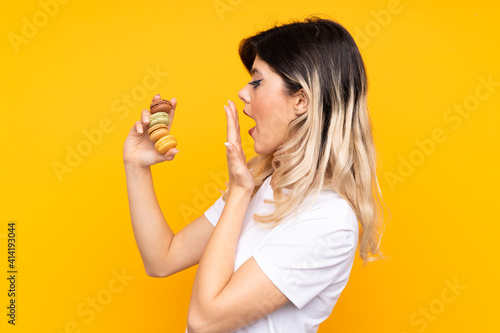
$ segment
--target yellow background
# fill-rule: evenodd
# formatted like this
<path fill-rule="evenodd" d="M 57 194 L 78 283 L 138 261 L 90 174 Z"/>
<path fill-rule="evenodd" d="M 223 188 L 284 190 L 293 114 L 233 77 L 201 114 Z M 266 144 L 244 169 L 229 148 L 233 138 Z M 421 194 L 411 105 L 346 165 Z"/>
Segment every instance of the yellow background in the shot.
<path fill-rule="evenodd" d="M 498 14 L 500 7 L 496 1 L 247 1 L 70 1 L 48 10 L 54 15 L 43 14 L 45 0 L 4 3 L 1 16 L 1 143 L 0 276 L 1 332 L 184 332 L 195 267 L 163 280 L 146 276 L 131 228 L 122 158 L 122 145 L 131 127 L 156 92 L 179 101 L 172 132 L 178 138 L 180 151 L 174 161 L 152 166 L 157 196 L 167 220 L 176 232 L 202 213 L 220 196 L 213 188 L 224 186 L 226 125 L 223 107 L 228 98 L 236 101 L 240 115 L 243 141 L 248 153 L 254 144 L 246 131 L 255 123 L 242 115 L 243 102 L 237 100 L 237 91 L 250 80 L 236 53 L 239 40 L 279 22 L 314 14 L 337 20 L 352 33 L 359 45 L 368 71 L 370 108 L 379 156 L 378 177 L 391 216 L 382 239 L 382 248 L 388 259 L 363 267 L 358 255 L 348 284 L 328 320 L 321 325 L 318 332 L 498 332 L 498 282 L 493 242 L 498 238 L 498 164 L 500 83 Z M 7 324 L 7 222 L 17 222 L 17 326 Z M 66 164 L 68 149 L 78 149 L 87 154 L 58 178 L 53 163 Z M 427 147 L 427 154 L 415 143 L 433 139 L 433 131 L 441 131 L 441 141 Z M 96 133 L 97 129 L 104 134 L 90 146 L 84 132 Z M 471 111 L 460 117 L 452 108 L 465 103 Z M 153 81 L 148 69 L 167 73 Z M 23 38 L 29 36 L 19 46 L 10 42 L 14 35 Z M 124 271 L 130 278 L 122 283 L 114 277 Z M 40 25 L 35 32 L 25 28 L 26 21 Z M 496 85 L 488 88 L 480 83 L 489 77 Z M 98 299 L 99 310 L 91 308 L 92 299 Z M 462 289 L 449 289 L 456 282 Z M 123 100 L 132 95 L 130 104 Z"/>

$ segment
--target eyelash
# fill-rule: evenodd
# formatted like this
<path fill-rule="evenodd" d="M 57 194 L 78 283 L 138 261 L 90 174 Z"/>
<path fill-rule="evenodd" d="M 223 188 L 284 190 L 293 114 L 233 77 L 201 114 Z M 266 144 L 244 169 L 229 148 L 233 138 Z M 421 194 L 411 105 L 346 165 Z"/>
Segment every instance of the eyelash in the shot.
<path fill-rule="evenodd" d="M 261 80 L 257 80 L 249 82 L 249 84 L 254 86 L 254 90 L 258 85 L 259 87 L 260 83 L 263 79 L 259 79 Z"/>

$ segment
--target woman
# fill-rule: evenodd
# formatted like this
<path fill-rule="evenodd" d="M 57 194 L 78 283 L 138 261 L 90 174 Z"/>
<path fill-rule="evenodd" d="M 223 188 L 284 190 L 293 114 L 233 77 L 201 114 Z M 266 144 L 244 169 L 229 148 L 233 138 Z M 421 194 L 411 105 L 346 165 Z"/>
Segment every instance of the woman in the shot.
<path fill-rule="evenodd" d="M 173 159 L 178 150 L 172 149 L 163 156 L 157 153 L 147 136 L 148 110 L 142 110 L 142 120 L 135 123 L 124 145 L 124 157 L 131 218 L 135 237 L 148 276 L 166 277 L 198 263 L 187 320 L 187 332 L 316 332 L 320 323 L 328 317 L 348 280 L 358 243 L 360 256 L 365 263 L 374 259 L 373 255 L 380 255 L 378 227 L 380 222 L 378 199 L 372 192 L 377 184 L 375 151 L 367 103 L 367 80 L 363 62 L 352 36 L 338 23 L 312 16 L 304 21 L 277 26 L 242 41 L 239 50 L 240 58 L 252 77 L 251 81 L 239 91 L 238 97 L 246 104 L 242 113 L 254 119 L 256 126 L 249 131 L 255 143 L 256 156 L 247 162 L 241 144 L 238 116 L 235 103 L 231 101 L 225 106 L 227 125 L 227 158 L 229 177 L 228 190 L 201 216 L 174 235 L 163 216 L 154 193 L 149 165 Z M 178 102 L 172 98 L 172 119 Z"/>

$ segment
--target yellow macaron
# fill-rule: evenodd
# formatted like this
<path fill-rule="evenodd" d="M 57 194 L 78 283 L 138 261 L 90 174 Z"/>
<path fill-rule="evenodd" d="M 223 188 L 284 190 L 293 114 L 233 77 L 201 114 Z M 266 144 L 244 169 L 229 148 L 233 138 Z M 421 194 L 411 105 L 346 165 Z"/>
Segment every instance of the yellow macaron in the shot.
<path fill-rule="evenodd" d="M 150 128 L 149 127 L 148 134 L 150 138 L 150 141 L 156 143 L 160 138 L 169 134 L 168 126 L 164 124 L 158 124 L 154 126 Z"/>
<path fill-rule="evenodd" d="M 177 146 L 177 141 L 173 135 L 167 135 L 163 137 L 161 137 L 157 142 L 156 140 L 155 146 L 156 150 L 161 154 L 165 154 L 168 150 Z"/>

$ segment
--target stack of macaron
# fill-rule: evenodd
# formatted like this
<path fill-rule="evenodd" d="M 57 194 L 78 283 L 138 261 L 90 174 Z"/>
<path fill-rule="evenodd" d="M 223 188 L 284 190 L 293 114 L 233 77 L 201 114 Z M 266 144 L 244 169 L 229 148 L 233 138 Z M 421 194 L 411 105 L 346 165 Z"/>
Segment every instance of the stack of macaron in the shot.
<path fill-rule="evenodd" d="M 170 135 L 168 127 L 170 120 L 168 113 L 172 107 L 170 101 L 162 99 L 153 101 L 150 107 L 150 120 L 148 134 L 150 139 L 155 145 L 156 150 L 161 154 L 165 154 L 168 150 L 177 146 L 177 142 L 174 136 Z"/>

